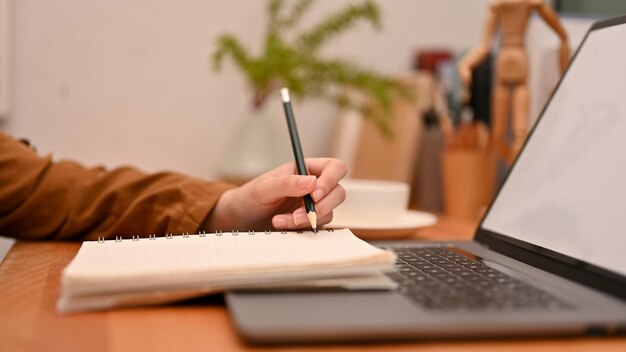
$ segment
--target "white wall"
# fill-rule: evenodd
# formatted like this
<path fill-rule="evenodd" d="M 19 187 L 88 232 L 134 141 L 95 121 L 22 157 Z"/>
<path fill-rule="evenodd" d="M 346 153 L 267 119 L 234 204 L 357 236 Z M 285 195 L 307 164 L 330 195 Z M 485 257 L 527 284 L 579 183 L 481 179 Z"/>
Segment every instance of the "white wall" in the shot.
<path fill-rule="evenodd" d="M 56 158 L 74 158 L 89 165 L 102 164 L 110 166 L 133 164 L 150 171 L 170 169 L 208 177 L 214 176 L 220 150 L 248 110 L 250 95 L 240 74 L 228 64 L 221 74 L 212 73 L 208 60 L 213 39 L 227 30 L 241 37 L 255 49 L 263 34 L 265 1 L 237 0 L 210 1 L 204 0 L 118 0 L 96 1 L 72 0 L 14 0 L 13 113 L 0 127 L 17 136 L 30 138 L 42 153 L 53 152 Z M 385 0 L 377 2 L 383 7 L 385 28 L 379 33 L 363 26 L 332 43 L 326 52 L 330 55 L 340 54 L 386 73 L 399 73 L 408 69 L 416 48 L 432 46 L 463 49 L 477 42 L 481 35 L 488 0 Z M 327 154 L 335 113 L 330 107 L 312 101 L 298 102 L 297 108 L 304 149 L 308 156 Z M 282 133 L 284 142 L 288 141 L 280 105 L 277 100 L 270 108 L 277 129 Z M 340 7 L 350 1 L 318 1 L 314 17 Z"/>

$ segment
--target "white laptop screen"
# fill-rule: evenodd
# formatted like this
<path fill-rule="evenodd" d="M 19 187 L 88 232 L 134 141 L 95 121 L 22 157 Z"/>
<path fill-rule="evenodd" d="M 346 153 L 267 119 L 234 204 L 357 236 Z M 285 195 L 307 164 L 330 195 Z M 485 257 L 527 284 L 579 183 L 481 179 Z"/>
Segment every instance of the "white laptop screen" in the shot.
<path fill-rule="evenodd" d="M 626 23 L 591 31 L 548 105 L 536 128 L 482 224 L 484 229 L 555 251 L 626 276 Z"/>

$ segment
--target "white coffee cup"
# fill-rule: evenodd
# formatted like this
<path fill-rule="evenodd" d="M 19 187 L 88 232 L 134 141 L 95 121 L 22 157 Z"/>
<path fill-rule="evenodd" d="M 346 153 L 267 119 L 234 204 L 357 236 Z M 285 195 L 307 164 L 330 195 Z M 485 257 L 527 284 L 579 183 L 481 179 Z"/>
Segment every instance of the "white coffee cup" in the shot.
<path fill-rule="evenodd" d="M 340 183 L 346 191 L 346 198 L 344 202 L 334 210 L 334 218 L 333 223 L 339 224 L 362 225 L 399 222 L 407 212 L 410 190 L 409 185 L 402 182 L 379 180 L 351 179 L 344 179 Z"/>

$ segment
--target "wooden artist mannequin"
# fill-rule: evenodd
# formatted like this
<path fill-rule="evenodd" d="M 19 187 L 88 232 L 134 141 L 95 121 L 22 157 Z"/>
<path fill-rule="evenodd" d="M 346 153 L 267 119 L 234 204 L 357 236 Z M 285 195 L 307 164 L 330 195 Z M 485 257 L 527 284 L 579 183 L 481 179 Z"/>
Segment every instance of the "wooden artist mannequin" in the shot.
<path fill-rule="evenodd" d="M 528 57 L 525 48 L 525 33 L 530 17 L 534 11 L 556 32 L 561 41 L 559 62 L 562 73 L 566 67 L 570 56 L 570 50 L 567 39 L 567 35 L 556 14 L 543 0 L 494 0 L 491 4 L 482 41 L 461 60 L 458 65 L 459 73 L 464 84 L 468 87 L 471 82 L 472 70 L 484 60 L 492 49 L 493 40 L 499 26 L 501 34 L 501 44 L 495 60 L 495 72 L 496 80 L 494 84 L 492 119 L 491 125 L 492 129 L 491 144 L 510 166 L 523 144 L 529 129 Z M 509 116 L 512 120 L 512 140 L 509 144 L 506 139 L 506 135 Z"/>

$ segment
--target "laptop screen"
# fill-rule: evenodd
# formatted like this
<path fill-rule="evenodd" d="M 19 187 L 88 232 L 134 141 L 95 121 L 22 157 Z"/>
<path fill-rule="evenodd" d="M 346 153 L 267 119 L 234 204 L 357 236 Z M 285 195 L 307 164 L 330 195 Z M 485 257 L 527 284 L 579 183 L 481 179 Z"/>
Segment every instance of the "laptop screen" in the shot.
<path fill-rule="evenodd" d="M 592 30 L 587 37 L 547 106 L 536 127 L 482 223 L 482 229 L 539 246 L 626 276 L 626 39 L 626 23 Z"/>

